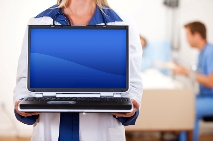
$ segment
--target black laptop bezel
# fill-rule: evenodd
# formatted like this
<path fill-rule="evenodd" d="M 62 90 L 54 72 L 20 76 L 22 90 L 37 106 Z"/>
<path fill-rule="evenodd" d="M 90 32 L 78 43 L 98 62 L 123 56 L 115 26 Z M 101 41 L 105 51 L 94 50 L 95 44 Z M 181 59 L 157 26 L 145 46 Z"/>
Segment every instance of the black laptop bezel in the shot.
<path fill-rule="evenodd" d="M 129 26 L 125 25 L 97 25 L 79 26 L 73 26 L 55 25 L 28 25 L 28 71 L 27 86 L 28 90 L 32 92 L 124 92 L 128 91 L 129 87 Z M 31 29 L 37 29 L 35 28 L 42 29 L 54 29 L 52 28 L 59 29 L 99 29 L 113 29 L 117 30 L 119 29 L 124 30 L 125 28 L 126 32 L 126 72 L 126 88 L 31 88 L 30 85 L 30 62 L 31 36 Z"/>

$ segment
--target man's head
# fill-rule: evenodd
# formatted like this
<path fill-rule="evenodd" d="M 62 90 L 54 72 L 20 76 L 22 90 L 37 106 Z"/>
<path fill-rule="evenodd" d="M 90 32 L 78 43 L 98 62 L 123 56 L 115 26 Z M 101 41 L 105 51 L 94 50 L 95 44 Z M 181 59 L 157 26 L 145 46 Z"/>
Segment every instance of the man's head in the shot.
<path fill-rule="evenodd" d="M 204 24 L 200 22 L 192 22 L 187 24 L 183 27 L 185 27 L 187 39 L 191 47 L 193 47 L 197 48 L 200 44 L 200 43 L 205 41 L 206 43 L 206 28 Z"/>
<path fill-rule="evenodd" d="M 142 49 L 144 49 L 147 43 L 146 39 L 142 36 L 140 34 L 140 39 L 142 47 Z"/>

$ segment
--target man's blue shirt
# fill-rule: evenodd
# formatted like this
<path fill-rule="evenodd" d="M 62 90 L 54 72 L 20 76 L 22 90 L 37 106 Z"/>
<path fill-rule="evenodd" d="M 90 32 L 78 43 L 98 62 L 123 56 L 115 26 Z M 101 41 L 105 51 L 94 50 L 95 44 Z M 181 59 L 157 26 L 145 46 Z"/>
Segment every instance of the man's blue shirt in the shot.
<path fill-rule="evenodd" d="M 213 44 L 206 44 L 204 48 L 201 51 L 199 55 L 198 61 L 198 65 L 197 72 L 199 73 L 207 76 L 213 73 Z M 213 97 L 213 89 L 207 87 L 200 84 L 200 94 L 208 95 L 212 95 Z"/>

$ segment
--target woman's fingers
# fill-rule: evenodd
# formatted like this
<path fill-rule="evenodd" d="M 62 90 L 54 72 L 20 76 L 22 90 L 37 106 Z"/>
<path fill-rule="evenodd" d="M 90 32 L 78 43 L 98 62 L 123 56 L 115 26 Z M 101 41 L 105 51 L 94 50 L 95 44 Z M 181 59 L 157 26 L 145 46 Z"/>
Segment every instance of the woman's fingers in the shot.
<path fill-rule="evenodd" d="M 111 113 L 117 117 L 131 117 L 135 114 L 136 110 L 135 108 L 131 113 L 122 113 L 124 114 L 120 113 Z"/>
<path fill-rule="evenodd" d="M 15 107 L 19 106 L 18 105 L 21 101 L 22 100 L 19 100 L 15 102 Z"/>
<path fill-rule="evenodd" d="M 26 118 L 28 116 L 39 115 L 39 113 L 23 113 L 23 114 Z"/>
<path fill-rule="evenodd" d="M 117 117 L 130 117 L 134 116 L 136 111 L 139 109 L 139 105 L 137 101 L 133 99 L 131 99 L 132 103 L 134 108 L 132 112 L 128 113 L 111 113 Z"/>
<path fill-rule="evenodd" d="M 36 113 L 34 112 L 30 113 L 22 112 L 18 110 L 18 104 L 22 101 L 20 100 L 19 100 L 15 102 L 15 109 L 18 114 L 22 116 L 27 117 L 28 116 L 39 115 L 41 113 Z"/>
<path fill-rule="evenodd" d="M 124 117 L 130 117 L 134 116 L 136 111 L 138 110 L 136 109 L 135 109 L 130 113 L 126 113 L 126 116 Z"/>
<path fill-rule="evenodd" d="M 133 99 L 131 99 L 133 105 L 135 109 L 139 109 L 139 105 L 137 101 Z"/>
<path fill-rule="evenodd" d="M 123 114 L 117 113 L 113 113 L 111 114 L 117 117 L 123 117 L 125 115 Z"/>

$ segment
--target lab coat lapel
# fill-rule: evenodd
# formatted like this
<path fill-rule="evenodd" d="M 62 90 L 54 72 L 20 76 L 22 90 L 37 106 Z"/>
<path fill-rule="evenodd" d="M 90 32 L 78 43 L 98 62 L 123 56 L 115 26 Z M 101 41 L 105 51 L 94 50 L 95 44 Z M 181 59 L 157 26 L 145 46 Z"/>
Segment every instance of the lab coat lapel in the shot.
<path fill-rule="evenodd" d="M 60 113 L 44 113 L 40 114 L 38 125 L 39 127 L 39 137 L 38 141 L 58 141 L 59 133 L 60 116 Z"/>
<path fill-rule="evenodd" d="M 53 124 L 49 124 L 51 125 L 50 128 L 51 132 L 49 133 L 51 133 L 51 137 L 52 141 L 58 141 L 59 134 L 59 130 L 60 118 L 60 113 L 50 113 L 52 114 L 48 116 L 52 116 L 51 117 L 52 120 L 48 122 L 55 123 Z"/>

